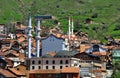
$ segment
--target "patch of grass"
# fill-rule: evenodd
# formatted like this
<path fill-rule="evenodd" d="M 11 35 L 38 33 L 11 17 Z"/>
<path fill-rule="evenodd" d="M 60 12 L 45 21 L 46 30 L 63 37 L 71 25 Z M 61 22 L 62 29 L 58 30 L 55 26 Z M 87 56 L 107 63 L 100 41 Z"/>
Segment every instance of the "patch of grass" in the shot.
<path fill-rule="evenodd" d="M 29 11 L 31 11 L 31 16 L 34 18 L 35 15 L 51 15 L 56 16 L 58 21 L 60 21 L 60 28 L 62 28 L 63 29 L 65 33 L 67 33 L 68 27 L 68 16 L 69 16 L 73 17 L 75 24 L 76 25 L 78 25 L 76 23 L 80 22 L 79 23 L 79 26 L 76 26 L 75 26 L 75 30 L 80 30 L 88 33 L 91 38 L 96 38 L 103 40 L 104 38 L 104 36 L 113 36 L 119 38 L 120 38 L 119 33 L 119 31 L 114 31 L 115 26 L 116 28 L 116 23 L 119 23 L 120 13 L 120 7 L 119 9 L 120 4 L 120 0 L 0 0 L 0 23 L 8 23 L 16 21 L 20 21 L 25 23 L 26 25 L 26 21 L 28 16 Z M 53 19 L 52 21 L 48 21 L 48 24 L 47 21 L 44 23 L 42 24 L 45 26 L 50 27 L 54 26 L 53 21 L 55 20 Z M 88 18 L 92 19 L 94 23 L 92 24 L 88 24 L 86 27 L 85 20 Z M 97 14 L 97 16 L 96 18 L 92 18 L 92 16 L 95 14 Z M 92 29 L 97 28 L 97 32 L 96 34 L 96 30 L 94 30 Z M 94 37 L 93 36 L 94 34 Z M 100 37 L 102 38 L 99 38 Z"/>

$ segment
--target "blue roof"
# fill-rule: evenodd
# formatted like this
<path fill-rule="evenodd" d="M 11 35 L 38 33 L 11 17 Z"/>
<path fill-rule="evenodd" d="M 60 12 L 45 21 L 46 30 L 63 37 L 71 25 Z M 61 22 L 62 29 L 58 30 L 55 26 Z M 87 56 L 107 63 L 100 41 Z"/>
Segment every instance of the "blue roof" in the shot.
<path fill-rule="evenodd" d="M 7 63 L 7 61 L 2 57 L 0 57 L 0 60 L 2 60 Z"/>

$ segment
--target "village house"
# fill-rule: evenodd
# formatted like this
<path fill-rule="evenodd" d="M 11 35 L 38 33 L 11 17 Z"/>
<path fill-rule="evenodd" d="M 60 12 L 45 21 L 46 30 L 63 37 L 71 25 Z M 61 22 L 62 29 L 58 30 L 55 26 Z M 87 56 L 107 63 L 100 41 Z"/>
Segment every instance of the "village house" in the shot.
<path fill-rule="evenodd" d="M 82 78 L 83 77 L 91 77 L 91 73 L 95 78 L 98 77 L 102 77 L 102 76 L 105 77 L 105 74 L 104 76 L 100 73 L 103 71 L 103 73 L 106 73 L 106 62 L 102 62 L 100 58 L 100 57 L 93 55 L 83 52 L 81 53 L 75 54 L 74 57 L 75 58 L 79 59 L 79 61 L 76 61 L 76 65 L 79 65 Z M 95 71 L 100 71 L 98 72 L 93 72 Z"/>
<path fill-rule="evenodd" d="M 6 28 L 5 24 L 0 24 L 0 34 L 7 34 L 7 26 Z"/>
<path fill-rule="evenodd" d="M 116 61 L 120 61 L 120 48 L 119 47 L 115 47 L 112 51 L 112 59 L 113 63 L 118 62 Z"/>

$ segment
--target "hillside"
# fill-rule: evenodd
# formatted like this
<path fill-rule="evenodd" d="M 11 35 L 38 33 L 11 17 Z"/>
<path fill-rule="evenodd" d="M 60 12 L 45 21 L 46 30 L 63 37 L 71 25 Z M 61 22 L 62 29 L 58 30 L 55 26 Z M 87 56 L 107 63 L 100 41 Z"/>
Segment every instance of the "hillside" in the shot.
<path fill-rule="evenodd" d="M 75 31 L 80 30 L 85 32 L 88 33 L 90 38 L 93 39 L 99 39 L 104 40 L 104 37 L 107 36 L 111 36 L 115 38 L 120 38 L 120 6 L 120 0 L 0 0 L 0 23 L 3 23 L 8 24 L 15 21 L 20 21 L 26 24 L 28 13 L 30 11 L 33 18 L 36 15 L 52 15 L 56 17 L 56 19 L 48 20 L 45 22 L 43 22 L 43 26 L 52 27 L 56 25 L 55 22 L 55 21 L 59 21 L 60 23 L 59 27 L 63 29 L 65 33 L 67 32 L 68 22 L 68 16 L 72 17 L 74 20 Z M 88 24 L 86 24 L 85 20 L 86 20 L 89 19 L 93 22 Z"/>

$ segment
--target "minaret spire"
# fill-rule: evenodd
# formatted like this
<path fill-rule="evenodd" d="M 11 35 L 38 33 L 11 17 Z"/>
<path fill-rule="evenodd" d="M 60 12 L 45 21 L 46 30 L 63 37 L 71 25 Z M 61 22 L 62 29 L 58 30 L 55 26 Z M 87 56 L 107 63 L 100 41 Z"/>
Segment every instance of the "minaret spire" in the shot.
<path fill-rule="evenodd" d="M 73 36 L 74 32 L 74 22 L 72 18 L 72 29 L 71 33 Z"/>
<path fill-rule="evenodd" d="M 31 39 L 32 35 L 31 32 L 32 28 L 31 21 L 31 17 L 29 13 L 28 20 L 28 58 L 31 58 Z"/>
<path fill-rule="evenodd" d="M 68 30 L 68 40 L 70 40 L 70 33 L 71 35 L 70 29 L 71 25 L 70 21 L 70 17 L 69 18 Z"/>
<path fill-rule="evenodd" d="M 38 17 L 37 21 L 36 34 L 37 34 L 36 39 L 36 52 L 38 58 L 40 54 L 40 19 Z"/>

